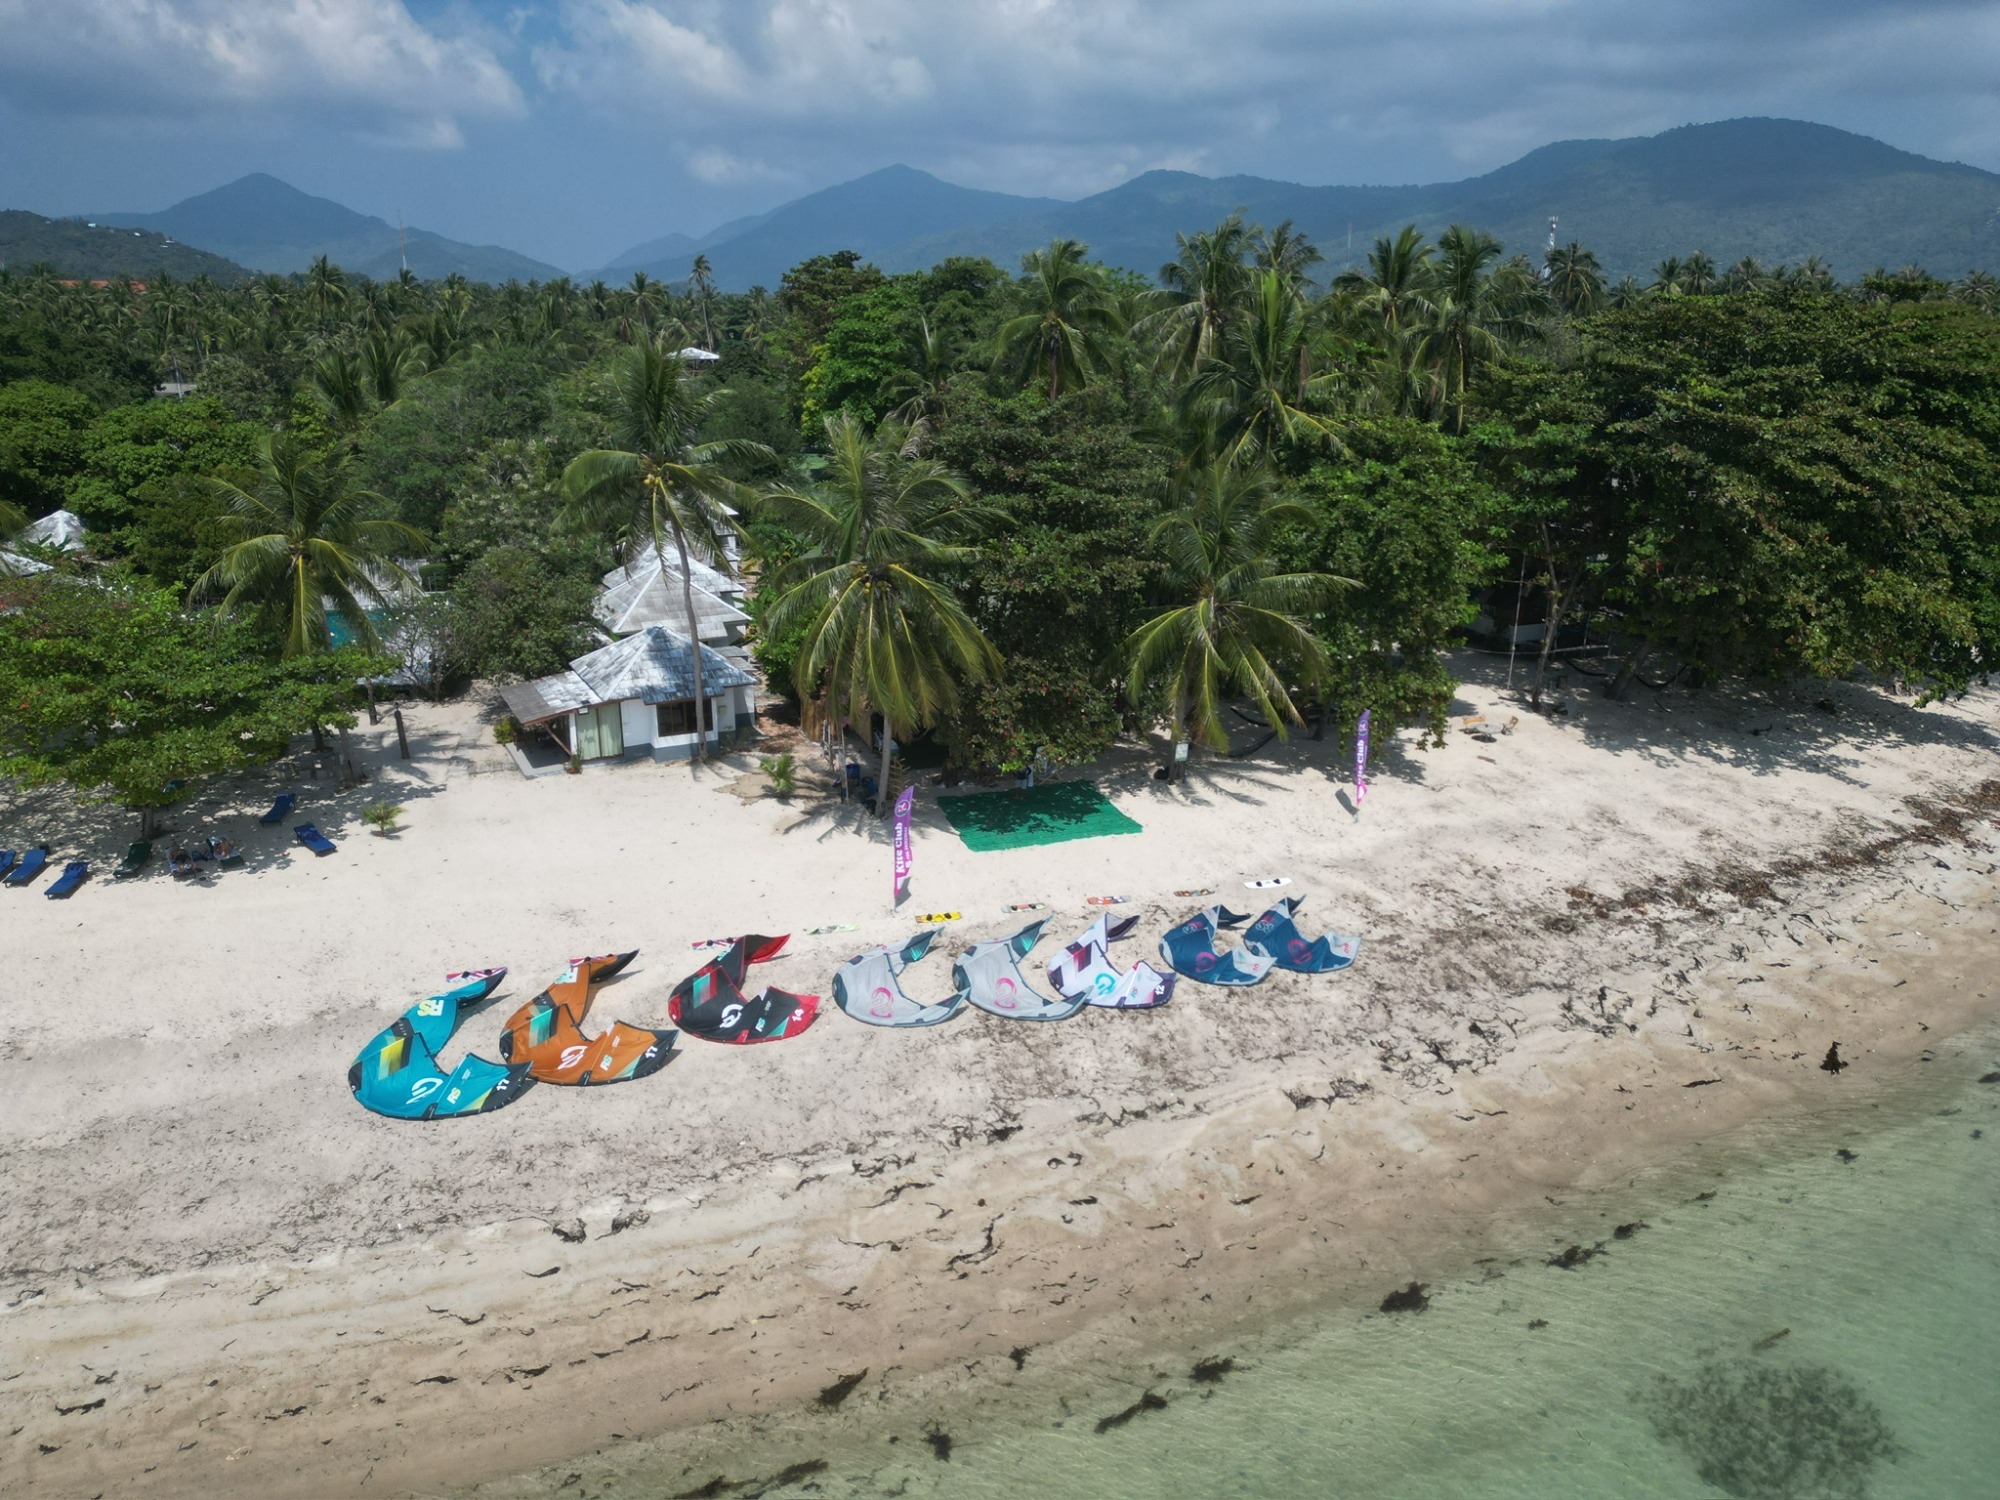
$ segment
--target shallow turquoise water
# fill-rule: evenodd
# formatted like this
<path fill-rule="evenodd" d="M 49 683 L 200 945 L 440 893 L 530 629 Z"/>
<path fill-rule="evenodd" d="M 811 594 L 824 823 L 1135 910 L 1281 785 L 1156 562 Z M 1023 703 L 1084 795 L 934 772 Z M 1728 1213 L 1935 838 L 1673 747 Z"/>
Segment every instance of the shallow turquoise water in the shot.
<path fill-rule="evenodd" d="M 1568 1203 L 1551 1214 L 1550 1237 L 1480 1266 L 1476 1277 L 1430 1286 L 1430 1308 L 1414 1315 L 1334 1310 L 1252 1341 L 1216 1342 L 1238 1364 L 1218 1383 L 1196 1383 L 1185 1364 L 1038 1386 L 1032 1361 L 986 1409 L 950 1418 L 955 1443 L 948 1462 L 934 1459 L 917 1432 L 867 1433 L 820 1446 L 827 1469 L 769 1495 L 1058 1496 L 1081 1500 L 1338 1497 L 1368 1500 L 1867 1495 L 1886 1500 L 1957 1500 L 2000 1495 L 2000 1087 L 1972 1081 L 2000 1063 L 2000 1034 L 1954 1043 L 1902 1090 L 1707 1151 L 1630 1189 Z M 1699 1477 L 1696 1454 L 1656 1432 L 1661 1380 L 1685 1383 L 1706 1367 L 1731 1383 L 1820 1370 L 1858 1404 L 1833 1411 L 1817 1399 L 1766 1417 L 1741 1402 L 1692 1414 L 1693 1442 L 1710 1456 L 1752 1434 L 1810 1457 L 1879 1416 L 1886 1440 L 1819 1473 L 1790 1468 L 1791 1481 L 1719 1467 L 1720 1488 Z M 786 1453 L 774 1462 L 744 1450 L 731 1480 L 770 1474 L 812 1441 L 809 1417 L 771 1433 Z M 641 1482 L 642 1464 L 583 1488 L 597 1496 L 672 1495 L 688 1483 Z M 1548 1255 L 1585 1229 L 1606 1251 L 1574 1270 L 1549 1267 Z M 1150 1389 L 1169 1403 L 1100 1434 L 1096 1426 Z M 1621 1220 L 1645 1224 L 1621 1241 L 1611 1231 Z"/>

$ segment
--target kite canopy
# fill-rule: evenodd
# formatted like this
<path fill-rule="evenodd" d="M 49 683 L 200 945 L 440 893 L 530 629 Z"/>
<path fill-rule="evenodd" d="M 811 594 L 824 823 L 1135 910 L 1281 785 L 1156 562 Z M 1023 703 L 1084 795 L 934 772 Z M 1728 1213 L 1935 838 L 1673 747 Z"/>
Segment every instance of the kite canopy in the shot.
<path fill-rule="evenodd" d="M 741 987 L 746 965 L 775 957 L 788 941 L 788 934 L 774 938 L 752 934 L 739 939 L 721 955 L 676 985 L 669 999 L 669 1016 L 687 1033 L 708 1041 L 740 1045 L 779 1040 L 802 1033 L 816 1019 L 819 996 L 797 995 L 770 987 L 748 996 Z"/>
<path fill-rule="evenodd" d="M 1338 971 L 1352 965 L 1358 952 L 1360 939 L 1329 935 L 1310 941 L 1303 938 L 1293 920 L 1305 900 L 1301 898 L 1284 898 L 1262 914 L 1244 934 L 1244 948 L 1270 956 L 1278 967 L 1295 972 L 1312 974 Z"/>
<path fill-rule="evenodd" d="M 1267 954 L 1246 948 L 1222 952 L 1215 947 L 1217 931 L 1234 927 L 1249 919 L 1246 914 L 1234 914 L 1219 905 L 1210 907 L 1169 932 L 1161 941 L 1161 954 L 1172 969 L 1201 983 L 1229 986 L 1255 985 L 1275 966 L 1275 960 Z"/>
<path fill-rule="evenodd" d="M 478 971 L 459 986 L 419 1002 L 367 1044 L 349 1069 L 348 1082 L 359 1103 L 373 1112 L 394 1118 L 427 1120 L 485 1113 L 505 1106 L 532 1085 L 526 1064 L 507 1066 L 469 1055 L 447 1074 L 437 1057 L 455 1033 L 466 1009 L 488 998 L 506 975 L 506 968 Z"/>
<path fill-rule="evenodd" d="M 581 1030 L 596 984 L 624 969 L 637 954 L 633 952 L 575 959 L 561 977 L 510 1017 L 501 1035 L 501 1055 L 513 1062 L 526 1064 L 535 1081 L 574 1086 L 599 1085 L 642 1079 L 662 1069 L 672 1058 L 676 1033 L 636 1027 L 619 1021 L 593 1039 Z"/>
<path fill-rule="evenodd" d="M 1108 944 L 1129 937 L 1140 921 L 1136 915 L 1114 919 L 1102 916 L 1079 938 L 1048 963 L 1049 982 L 1067 999 L 1083 999 L 1087 1004 L 1107 1008 L 1152 1008 L 1166 1004 L 1171 998 L 1175 982 L 1173 974 L 1163 975 L 1143 960 L 1122 973 L 1109 961 Z"/>
<path fill-rule="evenodd" d="M 901 989 L 897 976 L 908 966 L 926 957 L 939 933 L 934 929 L 918 933 L 900 947 L 875 948 L 849 959 L 834 975 L 832 992 L 836 1005 L 852 1018 L 870 1025 L 904 1028 L 936 1025 L 955 1018 L 964 1009 L 964 997 L 959 994 L 940 1004 L 927 1004 L 911 999 Z"/>
<path fill-rule="evenodd" d="M 1038 920 L 1008 938 L 983 942 L 965 951 L 953 965 L 954 986 L 960 1000 L 1003 1019 L 1044 1022 L 1065 1020 L 1077 1014 L 1087 1004 L 1087 998 L 1051 999 L 1034 990 L 1017 962 L 1035 946 L 1048 919 Z"/>

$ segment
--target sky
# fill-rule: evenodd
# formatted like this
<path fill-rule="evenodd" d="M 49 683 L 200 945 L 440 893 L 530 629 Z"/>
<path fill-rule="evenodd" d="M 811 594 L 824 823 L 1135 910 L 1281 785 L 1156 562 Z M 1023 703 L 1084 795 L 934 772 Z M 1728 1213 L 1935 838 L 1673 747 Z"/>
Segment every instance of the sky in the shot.
<path fill-rule="evenodd" d="M 1328 184 L 1446 181 L 1493 169 L 1552 139 L 1645 135 L 1682 124 L 1754 115 L 1797 117 L 1860 132 L 1926 155 L 2000 169 L 2000 3 L 1956 0 L 1115 0 L 0 0 L 0 206 L 56 214 L 154 210 L 258 170 L 365 212 L 586 271 L 636 243 L 676 231 L 692 233 L 899 161 L 969 186 L 1060 198 L 1085 197 L 1157 167 Z"/>

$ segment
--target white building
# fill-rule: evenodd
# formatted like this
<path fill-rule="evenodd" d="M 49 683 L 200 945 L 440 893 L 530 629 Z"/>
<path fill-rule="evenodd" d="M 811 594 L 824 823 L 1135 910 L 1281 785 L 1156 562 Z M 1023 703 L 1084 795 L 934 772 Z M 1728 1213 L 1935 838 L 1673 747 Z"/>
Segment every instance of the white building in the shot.
<path fill-rule="evenodd" d="M 574 660 L 567 671 L 500 690 L 504 702 L 524 729 L 545 731 L 565 753 L 585 762 L 643 758 L 672 760 L 692 758 L 696 741 L 692 653 L 685 637 L 658 623 Z M 707 738 L 711 746 L 754 722 L 756 678 L 706 644 L 700 648 Z"/>

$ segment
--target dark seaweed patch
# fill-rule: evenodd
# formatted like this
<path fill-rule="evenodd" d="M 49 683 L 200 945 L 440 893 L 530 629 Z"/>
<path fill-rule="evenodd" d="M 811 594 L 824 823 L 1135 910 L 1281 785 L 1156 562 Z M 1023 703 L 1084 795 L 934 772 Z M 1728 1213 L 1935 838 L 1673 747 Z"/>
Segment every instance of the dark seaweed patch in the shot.
<path fill-rule="evenodd" d="M 1429 1307 L 1430 1302 L 1425 1285 L 1413 1281 L 1407 1287 L 1390 1293 L 1380 1303 L 1379 1310 L 1384 1313 L 1421 1312 Z"/>
<path fill-rule="evenodd" d="M 865 1367 L 861 1372 L 841 1377 L 820 1392 L 816 1398 L 818 1406 L 828 1409 L 838 1408 L 869 1373 Z"/>
<path fill-rule="evenodd" d="M 672 1500 L 718 1500 L 721 1496 L 742 1495 L 747 1500 L 755 1500 L 772 1489 L 787 1486 L 826 1472 L 830 1466 L 824 1459 L 814 1459 L 794 1464 L 769 1477 L 734 1481 L 718 1475 L 700 1487 L 677 1494 Z"/>
<path fill-rule="evenodd" d="M 1839 1045 L 1837 1041 L 1830 1045 L 1819 1066 L 1820 1070 L 1836 1075 L 1851 1064 L 1839 1056 Z"/>
<path fill-rule="evenodd" d="M 1191 1369 L 1191 1379 L 1197 1383 L 1210 1384 L 1219 1383 L 1236 1368 L 1233 1357 L 1209 1357 L 1198 1361 Z"/>
<path fill-rule="evenodd" d="M 1634 1221 L 1616 1226 L 1613 1238 L 1622 1241 L 1631 1239 L 1638 1231 L 1651 1227 L 1646 1223 L 1641 1221 Z"/>
<path fill-rule="evenodd" d="M 1603 1252 L 1603 1243 L 1599 1243 L 1589 1247 L 1574 1244 L 1550 1259 L 1545 1263 L 1551 1267 L 1567 1270 L 1574 1270 L 1586 1264 Z"/>
<path fill-rule="evenodd" d="M 1019 1346 L 1009 1351 L 1009 1357 L 1017 1371 L 1024 1368 L 1027 1357 L 1032 1351 L 1032 1346 Z"/>
<path fill-rule="evenodd" d="M 1879 1410 L 1858 1388 L 1832 1369 L 1811 1365 L 1776 1366 L 1749 1360 L 1703 1364 L 1686 1382 L 1662 1376 L 1639 1399 L 1659 1439 L 1681 1450 L 1703 1481 L 1740 1500 L 1863 1500 L 1873 1469 L 1882 1462 L 1892 1462 L 1904 1452 Z"/>
<path fill-rule="evenodd" d="M 924 1439 L 936 1459 L 941 1462 L 948 1462 L 954 1447 L 954 1441 L 950 1435 L 934 1426 L 925 1430 Z"/>
<path fill-rule="evenodd" d="M 2000 1071 L 1993 1071 L 1982 1075 L 1977 1081 L 1982 1084 L 2000 1084 Z"/>
<path fill-rule="evenodd" d="M 1167 1399 L 1148 1389 L 1136 1402 L 1119 1412 L 1097 1420 L 1094 1431 L 1099 1434 L 1122 1427 L 1143 1413 L 1167 1409 Z"/>

